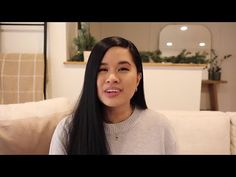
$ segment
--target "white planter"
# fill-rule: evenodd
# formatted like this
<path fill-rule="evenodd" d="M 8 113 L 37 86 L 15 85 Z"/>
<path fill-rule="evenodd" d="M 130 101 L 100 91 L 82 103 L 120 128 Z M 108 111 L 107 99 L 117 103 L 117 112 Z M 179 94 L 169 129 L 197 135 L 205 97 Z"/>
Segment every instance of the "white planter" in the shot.
<path fill-rule="evenodd" d="M 84 61 L 85 62 L 87 62 L 90 55 L 91 51 L 83 51 Z"/>

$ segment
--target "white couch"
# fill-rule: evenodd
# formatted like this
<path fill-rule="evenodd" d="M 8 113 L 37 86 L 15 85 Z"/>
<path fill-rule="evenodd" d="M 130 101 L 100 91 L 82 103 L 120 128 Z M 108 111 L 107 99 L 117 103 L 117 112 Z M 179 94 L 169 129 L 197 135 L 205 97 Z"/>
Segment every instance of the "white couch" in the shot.
<path fill-rule="evenodd" d="M 73 110 L 73 105 L 67 98 L 55 98 L 43 101 L 18 104 L 0 105 L 0 154 L 48 154 L 51 137 L 56 126 L 59 121 Z M 225 112 L 202 111 L 158 111 L 165 115 L 169 120 L 175 131 L 178 146 L 179 154 L 236 154 L 236 113 L 231 112 L 223 113 Z"/>
<path fill-rule="evenodd" d="M 236 126 L 236 113 L 227 113 L 216 111 L 159 111 L 163 114 L 168 118 L 173 128 L 174 128 L 177 141 L 179 154 L 228 154 L 235 153 L 235 145 L 236 141 L 231 141 L 234 139 L 232 133 L 232 128 L 234 127 Z M 234 132 L 236 133 L 236 129 L 234 128 Z"/>
<path fill-rule="evenodd" d="M 72 112 L 73 106 L 69 100 L 65 98 L 55 98 L 42 101 L 34 102 L 30 102 L 18 104 L 10 104 L 0 105 L 0 154 L 48 154 L 51 138 L 55 128 L 59 121 L 66 116 Z"/>

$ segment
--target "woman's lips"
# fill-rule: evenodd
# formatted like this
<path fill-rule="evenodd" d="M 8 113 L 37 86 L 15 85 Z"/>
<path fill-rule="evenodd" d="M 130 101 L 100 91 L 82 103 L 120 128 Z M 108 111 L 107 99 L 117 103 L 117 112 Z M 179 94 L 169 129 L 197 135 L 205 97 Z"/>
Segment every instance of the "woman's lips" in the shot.
<path fill-rule="evenodd" d="M 114 97 L 118 96 L 121 92 L 122 90 L 118 88 L 109 88 L 104 91 L 106 96 L 109 97 Z"/>

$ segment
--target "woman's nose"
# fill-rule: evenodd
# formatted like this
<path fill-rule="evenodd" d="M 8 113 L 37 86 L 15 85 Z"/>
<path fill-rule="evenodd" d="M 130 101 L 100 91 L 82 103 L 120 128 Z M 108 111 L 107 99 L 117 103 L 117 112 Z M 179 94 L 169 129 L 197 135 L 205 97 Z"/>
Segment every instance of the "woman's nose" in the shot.
<path fill-rule="evenodd" d="M 119 83 L 119 79 L 115 73 L 110 73 L 107 78 L 106 81 L 106 83 Z"/>

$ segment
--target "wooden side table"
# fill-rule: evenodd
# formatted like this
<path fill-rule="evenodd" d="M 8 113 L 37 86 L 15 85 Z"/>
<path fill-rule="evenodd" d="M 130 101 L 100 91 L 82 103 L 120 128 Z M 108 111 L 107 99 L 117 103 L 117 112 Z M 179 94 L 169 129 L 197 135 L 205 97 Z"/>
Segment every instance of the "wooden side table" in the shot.
<path fill-rule="evenodd" d="M 226 83 L 227 83 L 227 81 L 221 80 L 218 81 L 214 80 L 202 80 L 202 84 L 205 85 L 209 86 L 208 87 L 208 89 L 210 97 L 210 108 L 211 108 L 210 110 L 214 111 L 218 111 L 219 109 L 218 101 L 217 92 L 217 84 Z"/>

